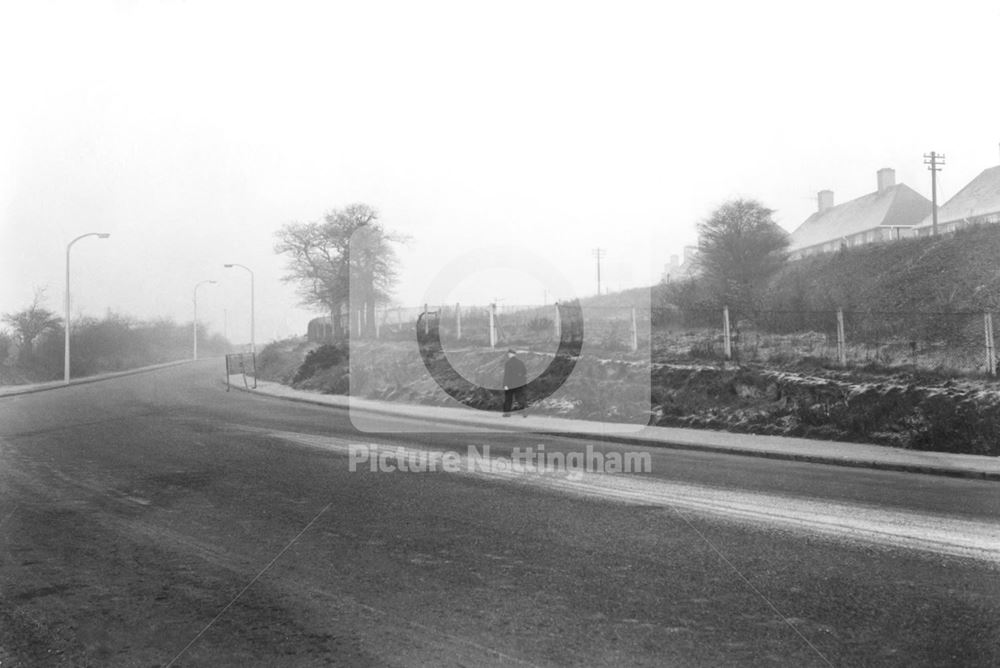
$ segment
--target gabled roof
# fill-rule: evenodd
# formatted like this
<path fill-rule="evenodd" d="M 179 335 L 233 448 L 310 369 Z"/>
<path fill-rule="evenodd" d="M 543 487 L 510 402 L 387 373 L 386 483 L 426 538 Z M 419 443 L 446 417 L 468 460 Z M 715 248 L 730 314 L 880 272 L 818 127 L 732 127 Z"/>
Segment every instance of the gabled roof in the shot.
<path fill-rule="evenodd" d="M 939 224 L 967 219 L 1000 212 L 1000 165 L 987 169 L 982 172 L 938 209 L 938 220 Z M 923 227 L 932 226 L 932 218 L 929 214 L 919 225 Z"/>
<path fill-rule="evenodd" d="M 889 187 L 880 192 L 875 192 L 813 214 L 792 232 L 790 250 L 797 250 L 824 243 L 887 225 L 912 226 L 920 222 L 931 210 L 931 202 L 904 184 L 898 184 Z"/>

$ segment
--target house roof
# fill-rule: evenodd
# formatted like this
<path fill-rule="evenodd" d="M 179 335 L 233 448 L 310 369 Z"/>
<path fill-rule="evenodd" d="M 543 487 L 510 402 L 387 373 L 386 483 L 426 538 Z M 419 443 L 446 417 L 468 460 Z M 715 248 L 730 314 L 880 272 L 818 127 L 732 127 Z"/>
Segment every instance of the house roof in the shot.
<path fill-rule="evenodd" d="M 986 169 L 982 172 L 938 209 L 938 224 L 951 222 L 1000 212 L 1000 165 Z M 920 227 L 932 226 L 932 217 L 929 213 L 924 220 L 920 223 Z"/>
<path fill-rule="evenodd" d="M 911 226 L 917 224 L 930 212 L 931 204 L 926 198 L 904 184 L 896 184 L 881 191 L 877 191 L 813 214 L 791 233 L 791 250 L 797 250 L 824 243 L 887 225 Z"/>

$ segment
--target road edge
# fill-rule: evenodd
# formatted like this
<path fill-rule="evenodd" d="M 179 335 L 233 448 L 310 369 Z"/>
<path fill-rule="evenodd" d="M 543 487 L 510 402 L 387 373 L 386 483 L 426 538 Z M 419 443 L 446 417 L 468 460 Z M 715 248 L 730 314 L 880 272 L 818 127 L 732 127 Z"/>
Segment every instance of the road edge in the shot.
<path fill-rule="evenodd" d="M 731 446 L 689 443 L 584 431 L 571 433 L 533 429 L 518 429 L 512 424 L 509 432 L 527 432 L 566 438 L 581 438 L 618 444 L 713 453 L 846 467 L 930 475 L 946 477 L 1000 482 L 1000 472 L 979 471 L 943 466 L 882 462 L 859 458 L 855 459 L 775 451 L 745 450 Z M 248 388 L 233 386 L 238 391 L 278 400 L 315 405 L 330 409 L 345 411 L 349 408 L 309 398 L 274 394 Z M 358 409 L 365 412 L 399 416 L 398 412 L 368 406 Z M 469 422 L 441 416 L 436 421 L 457 425 L 469 424 Z"/>
<path fill-rule="evenodd" d="M 144 373 L 194 362 L 196 360 L 186 359 L 117 372 L 110 373 L 73 379 L 68 383 L 59 381 L 43 384 L 35 384 L 24 386 L 24 389 L 6 392 L 0 386 L 0 400 L 10 397 L 55 390 L 133 375 Z M 6 386 L 15 388 L 20 386 Z"/>

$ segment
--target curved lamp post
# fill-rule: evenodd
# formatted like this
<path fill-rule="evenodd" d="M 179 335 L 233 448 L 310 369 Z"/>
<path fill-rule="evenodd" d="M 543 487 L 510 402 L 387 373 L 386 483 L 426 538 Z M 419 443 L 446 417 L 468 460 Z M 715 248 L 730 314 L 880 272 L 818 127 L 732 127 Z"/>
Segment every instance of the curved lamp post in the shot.
<path fill-rule="evenodd" d="M 251 353 L 255 354 L 256 350 L 255 345 L 255 307 L 254 303 L 255 299 L 254 292 L 254 274 L 252 270 L 244 265 L 236 263 L 223 264 L 225 268 L 239 267 L 245 270 L 250 274 L 251 284 Z"/>
<path fill-rule="evenodd" d="M 197 291 L 200 286 L 206 284 L 215 284 L 218 282 L 214 280 L 204 280 L 195 285 L 193 293 L 193 304 L 194 308 L 193 313 L 193 360 L 198 360 L 198 327 L 197 304 Z"/>
<path fill-rule="evenodd" d="M 70 285 L 70 252 L 73 245 L 78 241 L 86 237 L 95 236 L 102 239 L 108 238 L 111 233 L 103 233 L 91 232 L 77 237 L 68 244 L 66 250 L 66 276 L 65 299 L 65 328 L 64 345 L 64 381 L 67 385 L 70 381 L 70 312 L 71 308 Z"/>

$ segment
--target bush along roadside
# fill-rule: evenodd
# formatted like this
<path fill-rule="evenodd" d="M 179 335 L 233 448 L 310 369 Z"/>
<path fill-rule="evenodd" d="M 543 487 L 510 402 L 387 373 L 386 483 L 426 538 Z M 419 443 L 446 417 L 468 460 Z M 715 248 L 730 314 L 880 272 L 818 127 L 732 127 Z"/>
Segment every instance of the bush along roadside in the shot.
<path fill-rule="evenodd" d="M 295 338 L 272 342 L 264 347 L 258 357 L 258 373 L 260 379 L 273 381 L 289 385 L 297 389 L 309 390 L 327 394 L 347 394 L 349 390 L 349 349 L 347 344 L 319 345 Z"/>

